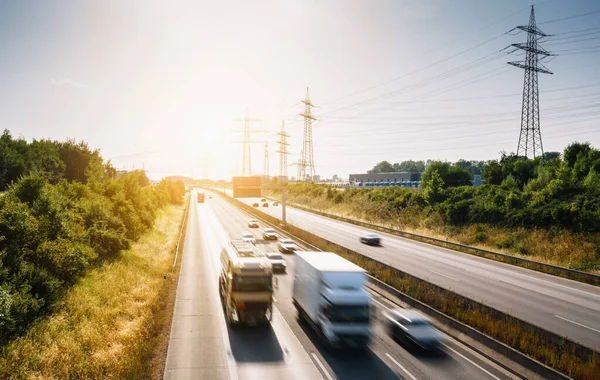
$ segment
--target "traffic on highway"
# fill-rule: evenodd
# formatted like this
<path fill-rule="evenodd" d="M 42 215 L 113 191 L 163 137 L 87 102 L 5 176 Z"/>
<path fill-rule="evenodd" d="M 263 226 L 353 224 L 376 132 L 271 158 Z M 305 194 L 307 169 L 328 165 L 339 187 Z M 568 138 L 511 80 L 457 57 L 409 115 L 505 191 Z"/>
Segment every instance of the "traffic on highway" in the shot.
<path fill-rule="evenodd" d="M 366 230 L 362 227 L 318 215 L 291 207 L 287 207 L 287 222 L 319 236 L 325 236 L 331 241 L 435 284 L 454 291 L 551 331 L 567 337 L 590 348 L 600 347 L 600 291 L 598 287 L 482 258 L 384 233 Z M 281 220 L 281 209 L 261 209 L 261 211 Z M 240 198 L 240 202 L 253 203 L 252 198 Z M 373 244 L 377 240 L 381 246 Z"/>
<path fill-rule="evenodd" d="M 396 302 L 364 287 L 364 270 L 332 253 L 316 252 L 300 241 L 279 231 L 277 240 L 263 239 L 262 232 L 278 228 L 257 220 L 260 227 L 250 229 L 256 243 L 241 240 L 248 231 L 248 223 L 255 218 L 215 195 L 204 203 L 191 202 L 178 291 L 164 378 L 195 378 L 201 374 L 209 374 L 216 379 L 300 379 L 311 378 L 334 379 L 442 379 L 508 379 L 523 378 L 462 343 L 438 331 L 425 315 L 402 307 Z M 261 281 L 252 280 L 247 288 L 234 287 L 250 278 L 241 269 L 246 270 Z M 295 245 L 295 249 L 279 252 L 282 242 Z M 285 264 L 285 272 L 274 265 L 266 265 L 264 260 Z M 324 309 L 316 305 L 330 305 Z"/>

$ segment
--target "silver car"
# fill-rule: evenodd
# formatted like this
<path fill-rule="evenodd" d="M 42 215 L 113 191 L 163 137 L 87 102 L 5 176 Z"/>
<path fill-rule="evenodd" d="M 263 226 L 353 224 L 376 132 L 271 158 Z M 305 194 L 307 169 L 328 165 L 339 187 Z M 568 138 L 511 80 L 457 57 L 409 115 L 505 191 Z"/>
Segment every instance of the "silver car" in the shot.
<path fill-rule="evenodd" d="M 297 249 L 297 247 L 294 241 L 290 239 L 280 239 L 279 241 L 278 248 L 280 252 L 285 253 L 294 253 Z"/>
<path fill-rule="evenodd" d="M 265 253 L 268 258 L 271 264 L 272 264 L 273 272 L 281 272 L 285 273 L 286 271 L 287 266 L 285 261 L 283 257 L 280 253 Z"/>
<path fill-rule="evenodd" d="M 252 244 L 256 244 L 256 239 L 252 233 L 250 232 L 246 232 L 242 233 L 242 239 L 244 242 L 248 242 Z"/>
<path fill-rule="evenodd" d="M 397 340 L 415 344 L 425 350 L 438 350 L 445 340 L 444 335 L 432 326 L 428 318 L 416 311 L 408 309 L 396 308 L 383 313 L 384 318 L 384 322 L 390 335 Z"/>
<path fill-rule="evenodd" d="M 272 228 L 264 228 L 263 233 L 263 239 L 268 240 L 277 240 L 277 239 L 279 236 L 276 230 Z"/>

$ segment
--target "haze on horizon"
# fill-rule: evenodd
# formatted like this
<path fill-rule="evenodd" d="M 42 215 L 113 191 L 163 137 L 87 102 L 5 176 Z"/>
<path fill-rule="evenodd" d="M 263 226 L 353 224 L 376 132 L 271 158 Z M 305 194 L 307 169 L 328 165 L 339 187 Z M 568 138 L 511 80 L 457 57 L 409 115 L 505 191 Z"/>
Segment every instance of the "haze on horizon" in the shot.
<path fill-rule="evenodd" d="M 277 174 L 276 134 L 285 119 L 291 142 L 289 164 L 298 159 L 302 137 L 301 104 L 308 86 L 318 122 L 313 125 L 316 171 L 323 177 L 363 172 L 382 160 L 468 159 L 487 160 L 516 149 L 520 125 L 523 71 L 505 63 L 524 59 L 503 49 L 512 43 L 525 42 L 525 34 L 505 33 L 528 22 L 530 1 L 514 0 L 499 2 L 458 0 L 296 1 L 191 1 L 75 2 L 39 1 L 1 3 L 0 10 L 0 128 L 29 140 L 43 138 L 84 140 L 118 168 L 145 168 L 152 179 L 173 174 L 204 177 L 217 179 L 241 173 L 242 134 L 238 132 L 247 106 L 251 117 L 261 119 L 252 126 L 269 132 L 253 135 L 252 156 L 253 173 L 262 174 L 264 140 L 270 143 L 270 175 Z M 600 78 L 600 4 L 593 0 L 547 0 L 534 2 L 538 27 L 553 36 L 541 45 L 558 54 L 544 63 L 555 75 L 540 75 L 540 104 L 544 151 L 562 151 L 571 141 L 588 141 L 598 148 L 600 141 L 599 112 Z M 296 168 L 290 165 L 289 176 L 295 176 Z"/>

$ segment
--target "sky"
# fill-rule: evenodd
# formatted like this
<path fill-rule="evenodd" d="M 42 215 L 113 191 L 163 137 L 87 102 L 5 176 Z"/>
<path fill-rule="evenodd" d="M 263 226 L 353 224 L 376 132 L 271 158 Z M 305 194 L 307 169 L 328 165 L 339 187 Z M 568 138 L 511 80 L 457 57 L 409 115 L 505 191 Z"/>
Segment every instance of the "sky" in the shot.
<path fill-rule="evenodd" d="M 313 138 L 316 173 L 324 177 L 364 172 L 380 161 L 497 159 L 502 151 L 515 152 L 519 137 L 524 70 L 505 64 L 525 57 L 504 47 L 526 41 L 526 33 L 508 32 L 516 26 L 528 24 L 531 0 L 414 0 L 158 1 L 1 1 L 0 7 L 0 127 L 23 139 L 84 140 L 120 169 L 144 168 L 152 179 L 173 175 L 227 179 L 242 172 L 242 121 L 248 109 L 251 123 L 252 174 L 262 174 L 265 141 L 269 141 L 269 174 L 278 174 L 277 134 L 284 120 L 290 139 L 288 163 L 296 162 L 300 154 L 304 124 L 300 115 L 308 86 L 314 106 Z M 533 0 L 539 29 L 554 36 L 544 39 L 540 46 L 557 54 L 543 62 L 554 74 L 539 74 L 541 132 L 545 151 L 561 151 L 572 141 L 587 141 L 600 148 L 600 3 L 596 0 Z M 295 177 L 297 168 L 290 164 L 288 174 Z"/>

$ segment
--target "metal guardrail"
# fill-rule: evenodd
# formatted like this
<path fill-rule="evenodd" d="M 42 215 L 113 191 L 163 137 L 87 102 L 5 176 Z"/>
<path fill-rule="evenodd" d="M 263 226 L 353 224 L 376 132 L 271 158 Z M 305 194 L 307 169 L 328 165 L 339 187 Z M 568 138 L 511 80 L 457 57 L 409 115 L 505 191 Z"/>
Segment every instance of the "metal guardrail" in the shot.
<path fill-rule="evenodd" d="M 172 272 L 175 269 L 178 257 L 179 250 L 183 233 L 186 227 L 187 223 L 187 217 L 189 209 L 191 205 L 191 192 L 190 195 L 186 201 L 187 205 L 185 209 L 184 214 L 182 221 L 180 232 L 178 240 L 176 247 L 176 253 L 173 264 L 172 268 Z"/>
<path fill-rule="evenodd" d="M 288 202 L 292 207 L 329 218 L 356 225 L 384 232 L 403 237 L 407 237 L 414 240 L 429 241 L 445 246 L 471 251 L 481 257 L 492 256 L 501 262 L 511 261 L 519 263 L 526 267 L 540 272 L 559 275 L 559 276 L 594 285 L 600 285 L 600 276 L 590 273 L 527 259 L 494 251 L 479 248 L 436 238 L 395 229 L 375 224 L 365 222 L 319 211 L 311 208 Z"/>

